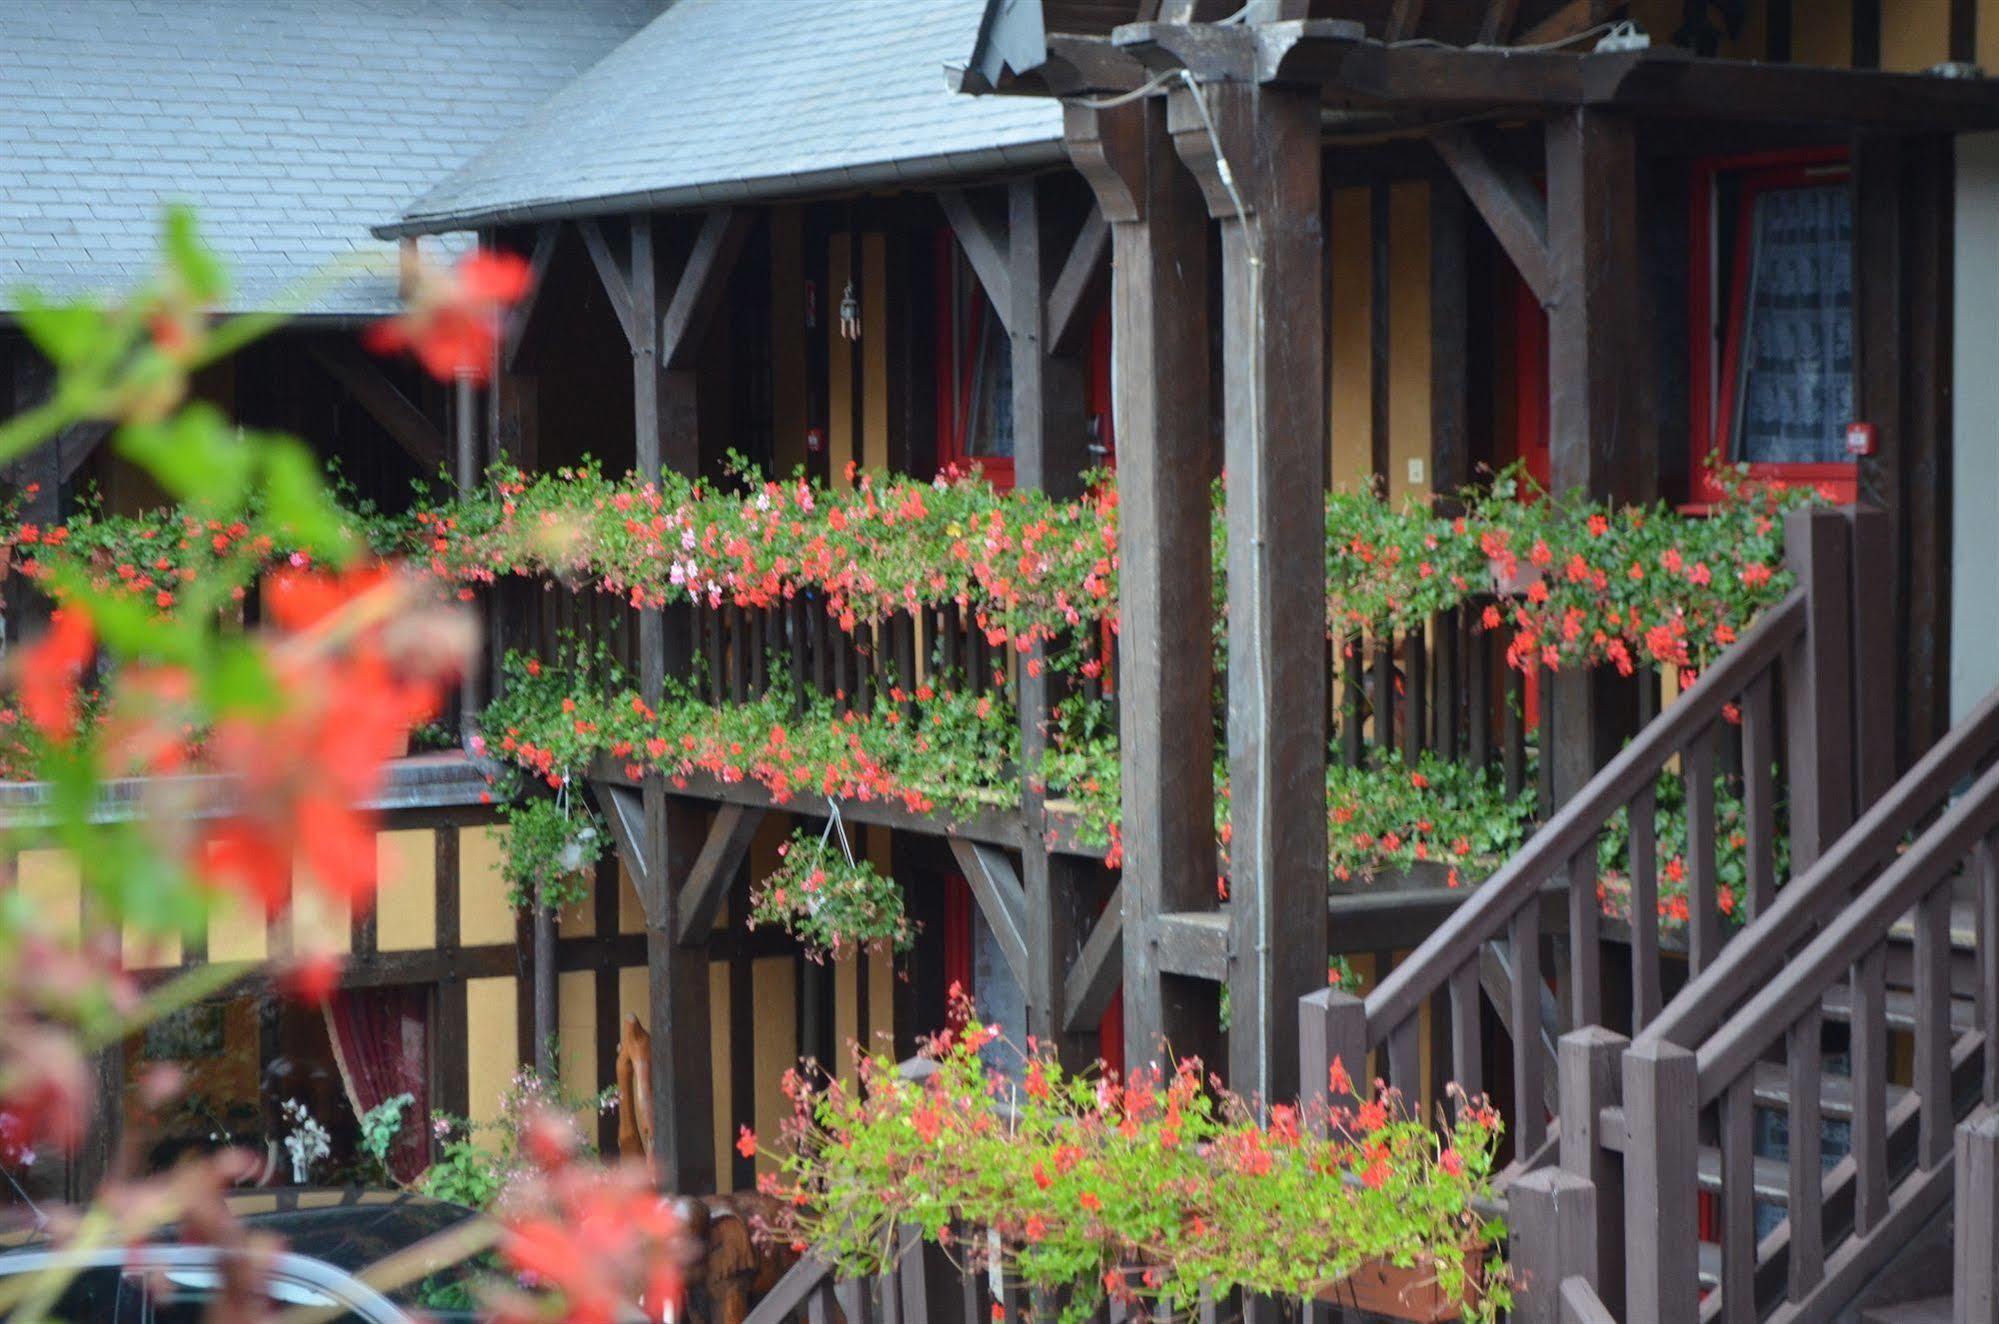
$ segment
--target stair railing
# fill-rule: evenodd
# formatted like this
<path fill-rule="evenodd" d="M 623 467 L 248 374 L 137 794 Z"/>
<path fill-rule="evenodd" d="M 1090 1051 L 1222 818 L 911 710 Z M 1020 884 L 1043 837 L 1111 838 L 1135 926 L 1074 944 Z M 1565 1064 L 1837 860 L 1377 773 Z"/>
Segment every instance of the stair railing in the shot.
<path fill-rule="evenodd" d="M 1624 1053 L 1622 1117 L 1603 1119 L 1600 1129 L 1623 1133 L 1629 1324 L 1665 1324 L 1707 1318 L 1738 1324 L 1770 1318 L 1819 1317 L 1850 1298 L 1950 1198 L 1953 1133 L 1958 1117 L 1996 1094 L 1999 1058 L 1985 1049 L 1999 997 L 1999 766 L 1993 766 L 1788 958 L 1775 909 L 1745 939 L 1778 958 L 1766 978 L 1691 1048 L 1652 1033 Z M 1781 1061 L 1789 1123 L 1785 1186 L 1781 1194 L 1788 1220 L 1759 1243 L 1755 1229 L 1758 1198 L 1754 1126 L 1759 1067 Z M 1830 1169 L 1822 1161 L 1823 1019 L 1829 1009 L 1851 1017 L 1852 1153 Z M 1889 1102 L 1891 993 L 1884 982 L 1893 928 L 1913 911 L 1913 993 L 1893 1014 L 1913 1040 L 1912 1085 Z M 1703 1117 L 1709 1112 L 1719 1141 L 1720 1289 L 1701 1302 L 1698 1198 Z M 1973 884 L 1978 980 L 1971 1008 L 1953 999 L 1951 922 L 1954 883 L 1966 868 Z M 1793 886 L 1834 890 L 1843 871 L 1828 867 Z"/>
<path fill-rule="evenodd" d="M 1739 712 L 1746 810 L 1747 896 L 1734 899 L 1753 916 L 1770 906 L 1775 890 L 1778 706 L 1782 695 L 1793 865 L 1808 864 L 1851 813 L 1855 734 L 1852 551 L 1855 523 L 1870 516 L 1816 509 L 1790 514 L 1785 529 L 1787 565 L 1798 583 L 1567 803 L 1457 911 L 1361 1000 L 1336 996 L 1307 1000 L 1303 1041 L 1355 1064 L 1385 1044 L 1386 1079 L 1412 1098 L 1420 1092 L 1421 1012 L 1436 997 L 1450 1020 L 1449 1076 L 1475 1090 L 1487 1080 L 1481 1055 L 1480 992 L 1491 998 L 1512 1042 L 1513 1135 L 1516 1156 L 1532 1164 L 1547 1154 L 1548 1116 L 1527 1101 L 1544 1101 L 1553 1066 L 1544 1037 L 1543 892 L 1565 893 L 1568 961 L 1555 974 L 1555 1021 L 1568 1027 L 1602 1022 L 1605 988 L 1599 937 L 1598 839 L 1621 810 L 1628 818 L 1633 1026 L 1642 1027 L 1660 1012 L 1667 957 L 1661 952 L 1655 807 L 1660 779 L 1676 769 L 1685 777 L 1689 825 L 1686 873 L 1688 963 L 1697 974 L 1719 958 L 1726 929 L 1716 865 L 1715 772 L 1719 732 Z M 1306 1062 L 1304 1081 L 1317 1089 L 1330 1063 Z"/>

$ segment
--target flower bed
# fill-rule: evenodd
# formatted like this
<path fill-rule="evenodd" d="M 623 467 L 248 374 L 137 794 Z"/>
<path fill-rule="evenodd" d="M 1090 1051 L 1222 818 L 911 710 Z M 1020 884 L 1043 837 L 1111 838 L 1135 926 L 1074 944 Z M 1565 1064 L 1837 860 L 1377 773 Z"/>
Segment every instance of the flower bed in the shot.
<path fill-rule="evenodd" d="M 759 1180 L 782 1210 L 768 1234 L 812 1251 L 846 1277 L 885 1273 L 898 1253 L 897 1228 L 910 1225 L 976 1270 L 998 1262 L 1021 1287 L 1063 1297 L 1063 1319 L 1083 1319 L 1106 1297 L 1161 1313 L 1189 1312 L 1204 1291 L 1337 1297 L 1355 1274 L 1374 1266 L 1420 1267 L 1467 1319 L 1493 1320 L 1511 1304 L 1504 1268 L 1485 1259 L 1500 1230 L 1474 1211 L 1488 1197 L 1502 1123 L 1486 1102 L 1455 1095 L 1450 1123 L 1438 1132 L 1408 1114 L 1392 1091 L 1340 1107 L 1276 1105 L 1262 1125 L 1244 1102 L 1212 1088 L 1197 1061 L 1181 1061 L 1169 1076 L 1070 1075 L 1031 1051 L 1004 1073 L 987 1065 L 998 1031 L 973 1019 L 955 1039 L 931 1046 L 934 1071 L 908 1079 L 886 1057 L 862 1058 L 856 1087 L 786 1078 L 793 1105 L 779 1170 Z M 1352 1088 L 1338 1062 L 1331 1082 L 1337 1099 Z"/>

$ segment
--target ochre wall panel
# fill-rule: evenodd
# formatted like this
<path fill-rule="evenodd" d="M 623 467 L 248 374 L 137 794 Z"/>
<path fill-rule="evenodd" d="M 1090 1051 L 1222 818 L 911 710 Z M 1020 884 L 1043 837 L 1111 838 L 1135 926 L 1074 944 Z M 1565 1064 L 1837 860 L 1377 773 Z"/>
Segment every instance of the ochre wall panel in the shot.
<path fill-rule="evenodd" d="M 853 426 L 852 390 L 853 343 L 846 340 L 839 331 L 839 306 L 851 268 L 848 236 L 844 233 L 832 235 L 829 244 L 827 289 L 821 292 L 822 323 L 828 349 L 827 435 L 828 473 L 834 487 L 845 487 L 847 464 L 858 459 Z"/>
<path fill-rule="evenodd" d="M 74 936 L 80 932 L 82 919 L 82 900 L 80 875 L 74 859 L 65 852 L 56 850 L 28 850 L 20 853 L 17 866 L 17 886 L 23 897 L 32 904 L 33 912 L 47 923 L 55 933 Z"/>
<path fill-rule="evenodd" d="M 1796 64 L 1838 67 L 1850 64 L 1852 56 L 1852 15 L 1851 0 L 1814 0 L 1811 4 L 1794 6 L 1792 57 Z"/>
<path fill-rule="evenodd" d="M 619 932 L 629 934 L 643 933 L 645 925 L 644 913 L 636 886 L 621 859 L 618 865 L 618 912 Z"/>
<path fill-rule="evenodd" d="M 379 951 L 424 950 L 436 946 L 436 843 L 433 829 L 380 832 L 377 838 L 378 891 L 376 905 L 376 943 Z"/>
<path fill-rule="evenodd" d="M 879 232 L 869 232 L 863 235 L 862 250 L 863 271 L 859 296 L 861 301 L 864 409 L 863 466 L 878 472 L 887 471 L 889 458 L 888 323 L 889 314 L 886 272 L 886 236 Z"/>
<path fill-rule="evenodd" d="M 596 1011 L 595 972 L 589 970 L 563 971 L 558 978 L 558 1001 L 557 1020 L 559 1040 L 557 1069 L 565 1094 L 576 1099 L 595 1096 L 597 1090 Z"/>
<path fill-rule="evenodd" d="M 1372 394 L 1370 328 L 1371 284 L 1371 235 L 1369 195 L 1367 189 L 1339 189 L 1333 193 L 1328 259 L 1331 301 L 1328 341 L 1331 369 L 1331 396 L 1328 413 L 1330 434 L 1330 476 L 1334 487 L 1350 488 L 1366 480 L 1371 466 L 1371 404 Z"/>
<path fill-rule="evenodd" d="M 306 872 L 302 864 L 295 867 L 292 906 L 284 921 L 290 925 L 290 939 L 294 953 L 314 952 L 347 954 L 352 952 L 352 910 L 347 901 L 324 892 L 304 876 Z"/>
<path fill-rule="evenodd" d="M 1977 63 L 1989 74 L 1999 73 L 1999 0 L 1978 0 L 1976 15 L 1976 36 L 1975 49 Z"/>
<path fill-rule="evenodd" d="M 781 1089 L 783 1074 L 795 1066 L 797 1053 L 796 964 L 792 957 L 763 957 L 753 962 L 753 986 L 756 998 L 754 1057 L 755 1096 L 753 1102 L 754 1127 L 759 1135 L 775 1140 L 790 1109 Z M 764 1144 L 757 1158 L 759 1171 L 772 1170 L 775 1144 Z"/>
<path fill-rule="evenodd" d="M 516 914 L 508 902 L 506 885 L 501 866 L 505 827 L 483 826 L 460 829 L 460 942 L 466 946 L 512 943 L 516 937 Z"/>
<path fill-rule="evenodd" d="M 1883 4 L 1880 37 L 1882 65 L 1884 69 L 1906 72 L 1920 72 L 1949 59 L 1949 0 L 1888 0 Z"/>
<path fill-rule="evenodd" d="M 209 960 L 218 962 L 239 961 L 264 961 L 269 954 L 268 933 L 264 914 L 259 907 L 225 902 L 216 907 L 209 920 L 207 955 Z"/>
<path fill-rule="evenodd" d="M 1394 185 L 1390 198 L 1390 387 L 1390 458 L 1387 477 L 1390 500 L 1398 505 L 1405 497 L 1428 495 L 1431 480 L 1430 237 L 1428 185 L 1419 181 Z M 1410 482 L 1409 462 L 1420 461 L 1423 470 L 1421 482 Z"/>
<path fill-rule="evenodd" d="M 518 1068 L 517 1035 L 517 980 L 512 976 L 468 980 L 466 986 L 468 1039 L 464 1047 L 467 1057 L 468 1115 L 473 1123 L 491 1122 L 499 1116 L 500 1102 Z"/>
<path fill-rule="evenodd" d="M 732 1005 L 728 962 L 716 961 L 709 965 L 711 1024 L 711 1115 L 715 1120 L 714 1159 L 719 1191 L 732 1191 L 732 1147 L 735 1138 L 729 1120 L 734 1116 L 733 1109 L 730 1030 Z"/>

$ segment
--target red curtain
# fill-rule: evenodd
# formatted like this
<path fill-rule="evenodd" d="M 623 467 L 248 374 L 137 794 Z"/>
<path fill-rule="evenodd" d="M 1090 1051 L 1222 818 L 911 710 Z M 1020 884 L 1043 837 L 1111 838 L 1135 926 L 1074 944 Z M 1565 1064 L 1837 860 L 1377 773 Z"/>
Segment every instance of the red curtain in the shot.
<path fill-rule="evenodd" d="M 404 1125 L 389 1153 L 390 1172 L 400 1181 L 410 1182 L 429 1164 L 429 1112 L 428 1085 L 429 995 L 424 988 L 392 987 L 338 991 L 324 1004 L 327 1026 L 343 1083 L 356 1117 L 403 1092 L 413 1096 L 413 1105 L 404 1112 Z"/>

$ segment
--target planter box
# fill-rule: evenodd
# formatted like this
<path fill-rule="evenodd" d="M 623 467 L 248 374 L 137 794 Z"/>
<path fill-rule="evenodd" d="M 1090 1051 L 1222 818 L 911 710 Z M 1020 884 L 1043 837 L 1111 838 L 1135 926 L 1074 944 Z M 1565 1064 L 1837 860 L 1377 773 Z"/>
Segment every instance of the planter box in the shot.
<path fill-rule="evenodd" d="M 1344 881 L 1335 877 L 1329 879 L 1329 894 L 1344 895 L 1396 892 L 1450 891 L 1448 881 L 1451 865 L 1435 861 L 1418 861 L 1403 869 L 1384 869 L 1365 878 L 1357 877 Z M 1460 890 L 1466 889 L 1483 879 L 1483 873 L 1474 874 L 1469 868 L 1459 866 Z"/>
<path fill-rule="evenodd" d="M 1467 1296 L 1458 1297 L 1447 1296 L 1438 1283 L 1433 1264 L 1425 1260 L 1407 1269 L 1379 1261 L 1364 1266 L 1346 1279 L 1319 1293 L 1319 1300 L 1399 1320 L 1418 1321 L 1422 1324 L 1443 1324 L 1461 1319 L 1467 1300 L 1475 1301 L 1484 1294 L 1483 1247 L 1468 1262 Z"/>

